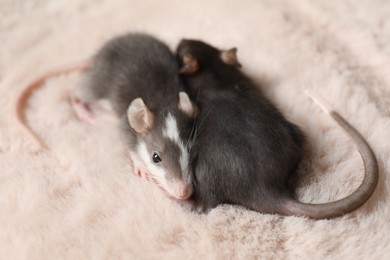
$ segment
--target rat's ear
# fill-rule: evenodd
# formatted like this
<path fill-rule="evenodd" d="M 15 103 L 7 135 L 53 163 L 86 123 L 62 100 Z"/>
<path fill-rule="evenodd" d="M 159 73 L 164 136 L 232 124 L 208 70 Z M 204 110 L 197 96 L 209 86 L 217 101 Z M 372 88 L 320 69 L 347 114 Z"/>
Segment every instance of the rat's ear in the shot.
<path fill-rule="evenodd" d="M 191 118 L 195 118 L 198 114 L 198 107 L 189 99 L 188 95 L 184 92 L 179 92 L 179 101 L 178 108 Z"/>
<path fill-rule="evenodd" d="M 180 74 L 187 76 L 191 75 L 198 71 L 199 67 L 198 61 L 192 55 L 187 53 L 183 55 L 182 60 L 183 65 L 180 70 Z"/>
<path fill-rule="evenodd" d="M 220 52 L 220 57 L 225 64 L 226 62 L 226 64 L 238 67 L 241 67 L 241 65 L 238 60 L 237 57 L 237 47 L 236 49 L 235 47 L 228 50 L 224 50 Z"/>
<path fill-rule="evenodd" d="M 154 120 L 154 115 L 147 107 L 142 99 L 143 98 L 137 98 L 132 101 L 127 110 L 127 115 L 130 126 L 134 129 L 137 133 L 146 134 L 151 127 L 152 127 Z"/>

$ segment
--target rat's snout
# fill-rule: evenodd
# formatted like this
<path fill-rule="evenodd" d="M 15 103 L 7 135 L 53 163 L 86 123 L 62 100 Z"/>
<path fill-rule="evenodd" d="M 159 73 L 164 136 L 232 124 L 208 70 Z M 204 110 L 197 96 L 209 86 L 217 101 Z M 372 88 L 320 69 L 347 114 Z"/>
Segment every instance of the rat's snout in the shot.
<path fill-rule="evenodd" d="M 189 198 L 192 194 L 193 192 L 193 187 L 191 183 L 182 183 L 178 185 L 174 185 L 177 187 L 174 187 L 174 192 L 176 199 L 184 200 Z"/>
<path fill-rule="evenodd" d="M 184 187 L 179 194 L 180 195 L 182 199 L 186 199 L 190 197 L 192 193 L 192 185 L 185 185 Z"/>

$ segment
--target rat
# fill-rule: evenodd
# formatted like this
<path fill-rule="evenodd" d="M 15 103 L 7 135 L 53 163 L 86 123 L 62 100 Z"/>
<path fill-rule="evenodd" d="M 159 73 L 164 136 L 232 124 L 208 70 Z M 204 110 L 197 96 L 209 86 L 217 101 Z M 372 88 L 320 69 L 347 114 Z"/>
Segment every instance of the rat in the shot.
<path fill-rule="evenodd" d="M 110 39 L 97 53 L 90 62 L 86 62 L 49 73 L 35 81 L 26 88 L 20 96 L 16 105 L 16 112 L 18 121 L 31 135 L 37 137 L 28 129 L 23 115 L 24 105 L 28 97 L 47 77 L 73 71 L 87 71 L 81 83 L 70 96 L 71 102 L 79 118 L 91 123 L 96 121 L 93 109 L 94 104 L 102 100 L 108 101 L 112 110 L 120 120 L 120 125 L 122 136 L 128 147 L 134 170 L 137 175 L 146 177 L 153 180 L 171 197 L 179 200 L 186 199 L 191 195 L 193 190 L 189 164 L 189 141 L 197 109 L 186 93 L 179 77 L 179 68 L 175 56 L 166 44 L 149 35 L 138 33 L 131 33 Z"/>
<path fill-rule="evenodd" d="M 236 55 L 237 49 L 220 50 L 202 41 L 183 39 L 177 47 L 177 56 L 181 64 L 181 72 L 185 85 L 189 88 L 190 96 L 199 108 L 199 113 L 190 156 L 192 167 L 194 192 L 189 200 L 194 210 L 207 212 L 220 204 L 228 204 L 239 205 L 261 213 L 301 216 L 317 219 L 326 219 L 340 216 L 358 208 L 371 196 L 378 182 L 378 167 L 375 155 L 363 137 L 344 119 L 339 114 L 311 95 L 347 133 L 355 143 L 364 162 L 365 176 L 361 185 L 350 195 L 338 201 L 320 204 L 312 204 L 300 202 L 295 199 L 288 184 L 302 159 L 305 138 L 301 130 L 294 124 L 285 119 L 281 112 L 266 98 L 252 80 L 239 70 L 240 65 Z"/>

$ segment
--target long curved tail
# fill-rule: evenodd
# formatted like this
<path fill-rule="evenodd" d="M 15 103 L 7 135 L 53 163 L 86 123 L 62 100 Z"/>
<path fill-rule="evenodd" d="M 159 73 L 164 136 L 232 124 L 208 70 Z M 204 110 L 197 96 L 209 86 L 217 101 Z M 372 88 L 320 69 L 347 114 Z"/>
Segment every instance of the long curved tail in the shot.
<path fill-rule="evenodd" d="M 350 195 L 344 198 L 334 202 L 319 204 L 312 204 L 299 202 L 291 199 L 287 200 L 285 211 L 286 215 L 294 215 L 305 216 L 316 219 L 326 219 L 340 216 L 350 212 L 358 208 L 370 198 L 376 188 L 378 181 L 378 167 L 377 160 L 370 146 L 357 130 L 335 111 L 324 101 L 307 90 L 306 94 L 319 105 L 327 113 L 337 122 L 352 140 L 358 149 L 364 164 L 364 179 L 358 188 Z"/>
<path fill-rule="evenodd" d="M 16 123 L 21 130 L 27 135 L 29 136 L 39 149 L 43 149 L 47 147 L 40 139 L 31 129 L 28 125 L 26 121 L 27 121 L 24 113 L 25 106 L 27 102 L 33 91 L 40 87 L 48 78 L 57 76 L 76 71 L 87 71 L 90 67 L 89 62 L 85 61 L 76 64 L 53 70 L 46 73 L 42 75 L 26 86 L 21 93 L 17 99 L 15 106 L 15 111 L 14 109 L 15 115 Z"/>

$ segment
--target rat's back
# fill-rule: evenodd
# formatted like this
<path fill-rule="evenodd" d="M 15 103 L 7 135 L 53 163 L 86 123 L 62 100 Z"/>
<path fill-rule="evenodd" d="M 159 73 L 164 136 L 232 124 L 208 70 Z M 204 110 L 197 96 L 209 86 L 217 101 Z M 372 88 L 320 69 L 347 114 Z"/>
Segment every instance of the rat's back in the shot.
<path fill-rule="evenodd" d="M 117 37 L 107 42 L 95 56 L 92 65 L 92 69 L 87 76 L 84 87 L 88 101 L 107 98 L 115 111 L 119 116 L 123 115 L 131 101 L 138 97 L 142 97 L 151 110 L 159 106 L 158 102 L 163 99 L 169 102 L 171 97 L 177 99 L 177 92 L 181 90 L 178 78 L 178 65 L 173 55 L 167 45 L 153 37 L 145 34 L 135 33 L 131 33 Z"/>

